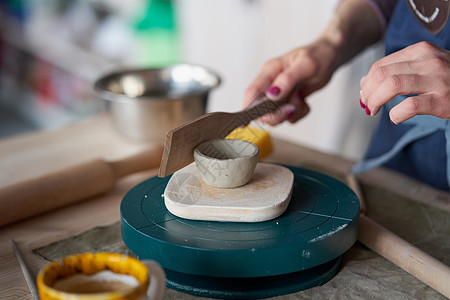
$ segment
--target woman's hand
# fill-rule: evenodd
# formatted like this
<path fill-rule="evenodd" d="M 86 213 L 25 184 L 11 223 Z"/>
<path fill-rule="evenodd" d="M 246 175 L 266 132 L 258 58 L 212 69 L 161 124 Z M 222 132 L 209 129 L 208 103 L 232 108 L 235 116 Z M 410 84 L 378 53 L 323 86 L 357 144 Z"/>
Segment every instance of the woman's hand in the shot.
<path fill-rule="evenodd" d="M 427 42 L 420 42 L 385 57 L 374 63 L 369 72 L 361 81 L 361 105 L 368 115 L 376 115 L 382 106 L 397 95 L 414 95 L 407 98 L 399 104 L 392 108 L 389 114 L 392 122 L 398 124 L 411 118 L 416 115 L 432 115 L 445 119 L 450 119 L 450 52 Z"/>
<path fill-rule="evenodd" d="M 348 61 L 366 47 L 376 42 L 381 36 L 382 32 L 378 18 L 371 5 L 366 0 L 347 0 L 341 1 L 327 27 L 318 39 L 310 45 L 296 49 L 284 55 L 266 62 L 261 71 L 246 90 L 244 97 L 244 107 L 248 106 L 265 94 L 272 100 L 277 100 L 284 97 L 288 97 L 288 103 L 281 106 L 276 113 L 261 117 L 263 121 L 274 126 L 285 120 L 296 122 L 309 112 L 309 108 L 304 98 L 327 84 L 335 70 L 341 65 Z"/>
<path fill-rule="evenodd" d="M 320 40 L 308 46 L 296 49 L 284 55 L 266 62 L 261 71 L 246 90 L 244 97 L 244 107 L 248 106 L 258 99 L 264 94 L 272 100 L 277 100 L 284 97 L 288 97 L 288 103 L 281 106 L 277 112 L 262 117 L 261 120 L 271 125 L 275 125 L 287 120 L 291 122 L 295 122 L 306 115 L 309 111 L 309 107 L 305 101 L 305 97 L 324 86 L 330 79 L 332 74 L 335 69 L 335 62 L 336 54 L 334 48 L 324 40 Z"/>

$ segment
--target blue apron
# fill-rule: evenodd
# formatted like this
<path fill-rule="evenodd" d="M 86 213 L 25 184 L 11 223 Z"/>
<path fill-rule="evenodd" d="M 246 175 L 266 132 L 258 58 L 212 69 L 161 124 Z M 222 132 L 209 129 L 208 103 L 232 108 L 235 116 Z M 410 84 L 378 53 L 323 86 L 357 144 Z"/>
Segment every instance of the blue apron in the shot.
<path fill-rule="evenodd" d="M 439 189 L 450 191 L 450 142 L 450 120 L 441 119 L 433 116 L 425 115 L 416 116 L 398 125 L 391 124 L 389 116 L 389 110 L 408 96 L 397 96 L 382 107 L 379 126 L 375 131 L 364 159 L 353 168 L 354 173 L 360 173 L 381 165 L 395 170 L 417 179 Z M 438 34 L 431 34 L 418 22 L 405 1 L 399 0 L 388 25 L 385 38 L 386 55 L 397 51 L 421 41 L 428 41 L 442 48 L 450 50 L 450 21 Z"/>

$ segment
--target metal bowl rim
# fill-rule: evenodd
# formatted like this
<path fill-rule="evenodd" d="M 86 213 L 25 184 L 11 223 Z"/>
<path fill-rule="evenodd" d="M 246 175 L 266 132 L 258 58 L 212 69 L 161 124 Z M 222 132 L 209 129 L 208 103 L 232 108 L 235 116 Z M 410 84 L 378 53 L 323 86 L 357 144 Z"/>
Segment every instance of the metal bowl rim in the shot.
<path fill-rule="evenodd" d="M 129 103 L 147 101 L 161 101 L 162 99 L 171 101 L 172 100 L 179 100 L 187 98 L 206 95 L 213 89 L 219 86 L 222 81 L 218 73 L 208 68 L 201 65 L 186 63 L 179 63 L 161 67 L 149 68 L 134 68 L 112 71 L 105 74 L 95 81 L 94 86 L 95 92 L 104 100 L 115 102 Z M 132 73 L 155 72 L 173 69 L 181 66 L 198 67 L 203 69 L 207 72 L 216 77 L 217 81 L 215 85 L 200 91 L 194 91 L 178 96 L 153 97 L 147 96 L 141 96 L 133 97 L 108 91 L 102 88 L 100 84 L 106 80 L 114 76 L 122 76 L 126 74 Z"/>

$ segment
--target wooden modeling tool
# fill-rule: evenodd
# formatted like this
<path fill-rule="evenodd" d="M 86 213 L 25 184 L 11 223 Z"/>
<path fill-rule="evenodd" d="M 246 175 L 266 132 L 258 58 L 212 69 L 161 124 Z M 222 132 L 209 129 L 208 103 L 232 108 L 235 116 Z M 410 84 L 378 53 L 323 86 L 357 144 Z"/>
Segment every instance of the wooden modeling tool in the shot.
<path fill-rule="evenodd" d="M 35 281 L 23 259 L 22 255 L 16 243 L 12 238 L 10 241 L 13 251 L 20 266 L 27 284 L 31 294 L 35 300 L 39 300 L 38 290 L 37 289 Z"/>
<path fill-rule="evenodd" d="M 221 138 L 224 138 L 237 127 L 248 124 L 249 122 L 275 110 L 281 105 L 285 103 L 287 97 L 276 102 L 266 99 L 260 100 L 254 105 L 242 111 L 234 113 L 218 112 L 214 112 L 206 114 L 192 121 L 186 123 L 168 132 L 165 139 L 164 150 L 158 176 L 165 177 L 184 167 L 194 161 L 193 152 L 196 146 L 205 141 Z"/>

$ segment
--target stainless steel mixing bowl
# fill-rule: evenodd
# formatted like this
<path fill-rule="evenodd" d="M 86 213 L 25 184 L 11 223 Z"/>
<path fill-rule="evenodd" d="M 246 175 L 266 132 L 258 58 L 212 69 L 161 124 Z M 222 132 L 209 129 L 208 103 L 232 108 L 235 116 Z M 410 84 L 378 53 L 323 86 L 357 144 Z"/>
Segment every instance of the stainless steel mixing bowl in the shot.
<path fill-rule="evenodd" d="M 95 82 L 94 87 L 99 97 L 109 102 L 113 123 L 119 132 L 130 138 L 141 141 L 163 141 L 167 131 L 172 129 L 205 113 L 209 92 L 220 84 L 220 77 L 212 71 L 200 66 L 188 64 L 178 64 L 162 68 L 129 70 L 111 73 L 101 78 Z"/>

